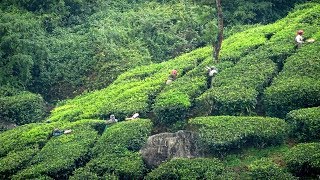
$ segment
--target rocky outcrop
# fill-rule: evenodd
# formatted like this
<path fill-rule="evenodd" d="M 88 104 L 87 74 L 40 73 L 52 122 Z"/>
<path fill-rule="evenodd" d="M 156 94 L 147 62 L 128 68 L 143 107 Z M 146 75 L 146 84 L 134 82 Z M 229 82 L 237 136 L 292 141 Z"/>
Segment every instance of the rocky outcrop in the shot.
<path fill-rule="evenodd" d="M 193 132 L 187 131 L 182 131 L 182 130 L 175 133 L 163 133 L 154 135 L 149 137 L 144 147 L 140 151 L 142 155 L 145 162 L 149 168 L 154 168 L 161 164 L 161 163 L 170 159 L 179 157 L 188 158 L 199 157 L 199 149 L 197 145 L 197 136 Z"/>

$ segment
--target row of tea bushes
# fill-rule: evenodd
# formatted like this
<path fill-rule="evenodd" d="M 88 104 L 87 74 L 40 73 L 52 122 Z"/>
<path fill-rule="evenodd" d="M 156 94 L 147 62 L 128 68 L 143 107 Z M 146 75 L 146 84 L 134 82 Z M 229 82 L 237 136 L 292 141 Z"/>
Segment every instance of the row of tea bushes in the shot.
<path fill-rule="evenodd" d="M 41 124 L 31 123 L 33 124 L 30 124 L 19 126 L 11 130 L 6 131 L 2 133 L 1 132 L 0 141 L 0 157 L 4 157 L 5 156 L 11 151 L 19 151 L 27 149 L 29 147 L 43 147 L 44 145 L 48 140 L 48 138 L 50 134 L 57 124 L 52 123 L 48 124 L 43 123 Z"/>
<path fill-rule="evenodd" d="M 12 96 L 6 96 L 0 97 L 0 118 L 1 120 L 19 125 L 41 121 L 44 117 L 45 113 L 45 103 L 43 99 L 40 95 L 31 93 L 29 92 L 21 92 L 17 94 Z"/>
<path fill-rule="evenodd" d="M 9 179 L 11 175 L 12 175 L 18 171 L 25 167 L 32 158 L 39 150 L 39 148 L 37 147 L 28 146 L 30 147 L 26 147 L 24 150 L 10 151 L 5 157 L 1 158 L 0 159 L 0 178 L 3 179 Z"/>
<path fill-rule="evenodd" d="M 319 158 L 320 150 L 320 143 L 318 142 L 316 143 L 305 143 L 299 144 L 290 149 L 287 153 L 285 157 L 285 161 L 288 169 L 292 173 L 297 176 L 306 177 L 310 177 L 310 179 L 316 179 L 319 177 L 320 173 L 320 156 Z"/>
<path fill-rule="evenodd" d="M 286 180 L 293 179 L 291 180 L 296 179 L 293 175 L 288 172 L 282 167 L 272 161 L 272 159 L 267 158 L 263 158 L 253 162 L 248 166 L 248 170 L 251 178 L 254 179 L 288 179 Z"/>
<path fill-rule="evenodd" d="M 213 83 L 213 87 L 200 96 L 196 100 L 196 106 L 201 107 L 199 114 L 213 114 L 224 115 L 255 114 L 255 110 L 257 105 L 257 98 L 259 93 L 275 74 L 276 68 L 275 64 L 271 60 L 267 59 L 259 59 L 253 56 L 248 56 L 242 59 L 233 67 L 229 68 L 218 74 L 215 78 Z"/>
<path fill-rule="evenodd" d="M 320 138 L 320 107 L 315 107 L 311 108 L 305 108 L 297 110 L 290 111 L 286 116 L 286 120 L 291 127 L 291 135 L 301 141 L 319 140 Z"/>
<path fill-rule="evenodd" d="M 266 89 L 264 98 L 267 115 L 272 116 L 283 117 L 290 111 L 296 109 L 307 107 L 311 107 L 320 105 L 320 58 L 318 55 L 320 50 L 320 46 L 319 42 L 314 42 L 316 43 L 306 45 L 300 49 L 298 51 L 296 54 L 288 58 L 284 66 L 284 69 L 274 81 L 270 87 Z"/>
<path fill-rule="evenodd" d="M 305 38 L 313 38 L 317 40 L 313 43 L 305 43 L 301 48 L 297 49 L 292 48 L 295 53 L 284 61 L 283 71 L 274 80 L 271 86 L 266 89 L 264 96 L 264 102 L 266 109 L 266 114 L 269 116 L 285 117 L 286 113 L 292 110 L 307 107 L 318 106 L 320 101 L 319 91 L 320 61 L 318 54 L 319 50 L 319 41 L 317 41 L 320 37 L 319 25 L 317 15 L 320 11 L 320 4 L 312 4 L 311 8 L 302 9 L 291 14 L 282 21 L 286 21 L 288 25 L 288 30 L 295 31 L 298 29 L 304 29 Z M 278 52 L 272 51 L 275 56 Z M 287 39 L 288 43 L 293 40 Z M 283 40 L 286 35 L 282 35 Z M 281 51 L 283 48 L 279 48 Z"/>
<path fill-rule="evenodd" d="M 237 149 L 242 148 L 246 146 L 261 146 L 270 145 L 281 144 L 287 136 L 288 127 L 285 121 L 277 118 L 254 117 L 236 116 L 209 116 L 207 117 L 199 117 L 189 120 L 189 124 L 191 128 L 198 132 L 203 146 L 208 149 L 212 152 L 225 152 L 233 149 Z"/>
<path fill-rule="evenodd" d="M 70 121 L 74 121 L 78 119 L 99 118 L 108 118 L 110 114 L 115 114 L 120 119 L 124 119 L 125 117 L 137 112 L 144 117 L 151 109 L 152 101 L 165 86 L 165 82 L 169 74 L 168 73 L 173 69 L 178 69 L 178 77 L 177 81 L 188 72 L 200 64 L 210 51 L 210 48 L 203 48 L 178 57 L 170 61 L 158 64 L 154 64 L 147 66 L 138 67 L 123 74 L 112 84 L 103 90 L 88 93 L 63 103 L 58 107 L 53 110 L 50 119 L 54 121 L 65 120 Z"/>
<path fill-rule="evenodd" d="M 68 177 L 75 168 L 89 160 L 90 156 L 90 152 L 93 145 L 99 136 L 97 131 L 94 128 L 98 125 L 104 125 L 104 122 L 99 120 L 83 120 L 73 123 L 68 123 L 62 124 L 55 128 L 64 129 L 70 129 L 73 131 L 69 134 L 65 134 L 58 136 L 54 136 L 50 137 L 50 139 L 32 159 L 26 164 L 26 168 L 20 171 L 16 174 L 11 177 L 14 179 L 27 179 L 38 178 L 42 176 L 48 176 L 55 179 L 59 179 Z M 38 131 L 42 131 L 39 128 Z"/>
<path fill-rule="evenodd" d="M 184 120 L 187 116 L 192 114 L 191 108 L 194 104 L 194 99 L 205 91 L 209 87 L 211 86 L 211 79 L 207 75 L 207 71 L 206 66 L 212 66 L 212 57 L 208 55 L 208 57 L 198 66 L 189 72 L 184 76 L 170 86 L 166 86 L 156 98 L 153 108 L 153 110 L 156 116 L 156 122 L 162 124 L 170 124 L 179 121 Z M 234 65 L 230 61 L 226 61 L 216 65 L 220 73 L 221 72 L 228 67 L 232 67 Z"/>
<path fill-rule="evenodd" d="M 84 171 L 88 173 L 90 172 L 97 175 L 101 177 L 107 174 L 113 174 L 121 179 L 137 179 L 142 178 L 145 172 L 145 168 L 143 160 L 141 155 L 138 151 L 146 141 L 148 137 L 151 133 L 152 125 L 151 121 L 146 119 L 137 119 L 128 121 L 120 122 L 107 127 L 101 137 L 95 145 L 93 149 L 94 156 L 87 164 Z"/>
<path fill-rule="evenodd" d="M 169 161 L 162 164 L 151 172 L 147 174 L 146 179 L 149 180 L 175 179 L 223 179 L 223 174 L 225 170 L 224 166 L 221 161 L 215 158 L 197 158 L 193 159 L 177 158 L 178 159 L 173 159 Z"/>

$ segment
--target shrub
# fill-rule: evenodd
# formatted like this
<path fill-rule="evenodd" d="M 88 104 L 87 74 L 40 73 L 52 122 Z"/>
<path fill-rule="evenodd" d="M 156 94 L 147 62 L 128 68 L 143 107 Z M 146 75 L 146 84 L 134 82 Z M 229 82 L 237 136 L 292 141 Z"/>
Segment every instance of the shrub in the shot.
<path fill-rule="evenodd" d="M 181 121 L 194 112 L 190 111 L 193 104 L 194 98 L 198 96 L 204 92 L 211 84 L 210 80 L 207 76 L 207 71 L 205 66 L 209 66 L 212 62 L 211 56 L 207 55 L 208 57 L 198 66 L 188 72 L 176 82 L 170 86 L 166 86 L 159 94 L 156 98 L 153 108 L 153 110 L 156 116 L 156 122 L 162 124 L 171 124 L 177 121 Z M 220 72 L 229 67 L 233 65 L 231 62 L 226 61 L 216 65 Z"/>
<path fill-rule="evenodd" d="M 255 57 L 248 56 L 242 59 L 234 66 L 223 71 L 216 76 L 213 83 L 213 87 L 204 93 L 196 99 L 196 106 L 203 107 L 198 114 L 205 114 L 202 112 L 207 112 L 217 115 L 247 115 L 254 114 L 257 106 L 257 101 L 258 95 L 263 89 L 273 76 L 276 70 L 276 68 L 272 61 L 268 59 L 262 59 L 260 60 Z"/>
<path fill-rule="evenodd" d="M 113 174 L 119 177 L 119 179 L 138 179 L 142 178 L 145 170 L 144 162 L 140 153 L 127 150 L 122 150 L 124 151 L 120 151 L 108 154 L 99 155 L 88 163 L 87 166 L 90 170 L 100 175 L 107 173 Z"/>
<path fill-rule="evenodd" d="M 126 121 L 118 123 L 106 128 L 105 132 L 104 132 L 99 140 L 96 144 L 93 150 L 95 154 L 108 153 L 113 153 L 118 148 L 122 148 L 130 150 L 135 151 L 139 150 L 145 142 L 148 136 L 151 133 L 152 125 L 151 121 L 146 119 L 138 119 L 134 120 Z"/>
<path fill-rule="evenodd" d="M 318 54 L 319 50 L 319 42 L 316 41 L 315 43 L 307 44 L 297 50 L 296 53 L 286 59 L 283 67 L 283 71 L 279 73 L 279 77 L 275 78 L 271 86 L 267 88 L 264 94 L 264 103 L 266 107 L 266 114 L 270 116 L 284 117 L 289 111 L 302 108 L 311 107 L 320 105 L 319 79 L 320 77 L 320 63 Z M 298 21 L 307 18 L 315 19 L 312 17 L 315 12 L 320 12 L 318 5 L 313 8 L 304 10 L 307 11 L 293 18 L 294 21 Z M 304 29 L 309 36 L 315 38 L 320 37 L 315 24 L 304 24 Z M 290 28 L 300 28 L 300 26 L 295 26 Z"/>
<path fill-rule="evenodd" d="M 76 169 L 73 173 L 73 176 L 70 176 L 69 179 L 72 180 L 90 179 L 93 180 L 99 180 L 102 178 L 99 178 L 96 174 L 91 172 L 88 170 L 84 168 L 78 168 L 80 169 Z"/>
<path fill-rule="evenodd" d="M 201 63 L 203 54 L 208 52 L 208 48 L 203 48 L 176 58 L 168 62 L 148 66 L 138 67 L 123 74 L 112 84 L 103 90 L 85 94 L 67 102 L 61 106 L 53 110 L 50 118 L 54 121 L 75 121 L 79 119 L 98 118 L 108 118 L 110 114 L 114 114 L 118 119 L 122 119 L 138 111 L 141 116 L 146 116 L 147 113 L 151 111 L 151 106 L 153 100 L 165 85 L 167 74 L 172 69 L 176 68 L 179 72 L 177 82 L 186 73 Z"/>
<path fill-rule="evenodd" d="M 98 174 L 96 175 L 102 176 L 106 173 L 114 174 L 121 179 L 137 179 L 142 178 L 144 173 L 145 169 L 141 154 L 137 152 L 142 146 L 146 141 L 147 137 L 151 134 L 152 124 L 150 120 L 142 119 L 137 119 L 128 121 L 116 123 L 107 128 L 98 141 L 93 149 L 94 157 L 88 162 L 87 166 L 92 172 Z"/>
<path fill-rule="evenodd" d="M 212 116 L 210 117 L 198 117 L 190 120 L 189 122 L 190 126 L 196 130 L 199 134 L 201 140 L 204 146 L 210 148 L 208 149 L 214 152 L 217 151 L 221 152 L 239 148 L 252 145 L 261 146 L 278 144 L 282 143 L 287 135 L 287 124 L 283 120 L 275 118 L 253 117 L 222 116 Z"/>
<path fill-rule="evenodd" d="M 24 150 L 14 151 L 9 152 L 6 156 L 0 159 L 0 178 L 3 179 L 10 179 L 10 176 L 17 172 L 19 170 L 25 167 L 26 165 L 39 150 L 37 147 L 26 147 Z"/>
<path fill-rule="evenodd" d="M 173 159 L 168 162 L 162 164 L 151 172 L 147 174 L 146 179 L 160 179 L 158 180 L 165 179 L 217 179 L 224 171 L 224 167 L 222 163 L 217 159 L 201 158 L 192 159 L 176 158 L 178 159 Z"/>
<path fill-rule="evenodd" d="M 285 180 L 293 179 L 297 179 L 276 164 L 270 159 L 264 158 L 262 158 L 262 159 L 254 161 L 254 162 L 250 164 L 248 168 L 249 168 L 250 175 L 252 179 L 275 179 L 273 180 L 282 179 L 287 179 Z"/>
<path fill-rule="evenodd" d="M 6 131 L 2 133 L 1 132 L 0 141 L 0 157 L 6 156 L 10 151 L 19 151 L 27 149 L 30 147 L 43 147 L 46 142 L 48 141 L 48 137 L 49 137 L 52 131 L 58 124 L 57 123 L 43 124 L 38 123 L 38 124 L 32 123 L 34 124 L 26 124 L 28 125 L 19 126 L 11 130 Z"/>
<path fill-rule="evenodd" d="M 287 114 L 286 119 L 288 123 L 292 127 L 291 132 L 292 136 L 297 138 L 301 141 L 307 141 L 320 139 L 320 107 L 314 107 L 312 108 L 307 108 L 296 110 L 291 111 Z"/>
<path fill-rule="evenodd" d="M 53 178 L 64 178 L 68 177 L 73 170 L 78 166 L 83 163 L 87 161 L 90 156 L 89 152 L 93 144 L 96 140 L 98 136 L 96 131 L 91 127 L 92 122 L 88 120 L 71 123 L 67 123 L 60 126 L 59 129 L 70 129 L 72 130 L 71 134 L 66 134 L 59 136 L 51 138 L 40 151 L 40 152 L 36 154 L 28 164 L 28 167 L 14 175 L 13 178 L 24 178 L 22 179 L 36 178 L 39 176 L 44 175 L 49 176 Z"/>
<path fill-rule="evenodd" d="M 19 125 L 41 121 L 45 114 L 44 99 L 39 95 L 27 92 L 25 92 L 17 95 L 16 96 L 0 97 L 0 119 L 4 121 L 15 123 Z"/>
<path fill-rule="evenodd" d="M 287 164 L 287 166 L 290 172 L 297 176 L 308 177 L 308 176 L 315 177 L 319 176 L 320 174 L 320 163 L 319 159 L 320 149 L 320 143 L 302 143 L 304 144 L 299 144 L 290 149 L 285 156 L 285 160 Z"/>
<path fill-rule="evenodd" d="M 278 83 L 266 89 L 265 96 L 265 104 L 267 115 L 271 116 L 284 117 L 289 111 L 305 107 L 310 107 L 319 105 L 320 99 L 320 83 L 315 82 L 315 80 L 311 78 L 302 77 L 298 78 L 291 78 L 276 82 Z"/>

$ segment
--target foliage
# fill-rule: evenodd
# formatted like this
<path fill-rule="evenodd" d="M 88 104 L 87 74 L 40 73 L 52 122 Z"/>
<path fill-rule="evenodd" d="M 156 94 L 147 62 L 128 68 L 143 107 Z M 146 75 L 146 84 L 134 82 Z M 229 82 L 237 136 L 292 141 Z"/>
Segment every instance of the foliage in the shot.
<path fill-rule="evenodd" d="M 320 144 L 318 143 L 302 143 L 304 144 L 299 144 L 295 146 L 287 153 L 285 157 L 287 166 L 290 172 L 297 176 L 308 177 L 308 176 L 315 177 L 319 176 L 320 169 L 319 154 L 320 148 Z"/>
<path fill-rule="evenodd" d="M 249 57 L 239 61 L 234 67 L 229 68 L 218 74 L 215 78 L 213 83 L 213 87 L 197 98 L 196 102 L 196 106 L 201 106 L 202 108 L 198 114 L 201 114 L 201 112 L 217 114 L 224 115 L 234 115 L 245 114 L 243 115 L 255 114 L 255 110 L 257 105 L 257 97 L 259 93 L 263 90 L 263 88 L 272 77 L 275 72 L 276 68 L 272 61 L 267 59 L 259 60 L 254 57 Z"/>
<path fill-rule="evenodd" d="M 19 126 L 11 130 L 6 131 L 1 133 L 0 140 L 0 157 L 6 156 L 10 151 L 20 151 L 25 149 L 36 147 L 43 147 L 43 146 L 48 140 L 48 138 L 54 128 L 54 127 L 58 125 L 57 123 L 43 124 L 37 123 L 33 123 L 31 124 L 30 124 Z"/>
<path fill-rule="evenodd" d="M 198 132 L 204 146 L 209 148 L 209 150 L 214 152 L 217 151 L 224 152 L 229 150 L 241 148 L 247 146 L 258 146 L 262 147 L 266 145 L 270 145 L 279 144 L 283 142 L 287 135 L 287 131 L 288 129 L 287 125 L 283 120 L 275 118 L 254 117 L 220 116 L 211 116 L 207 117 L 197 117 L 189 121 L 190 126 Z"/>
<path fill-rule="evenodd" d="M 26 165 L 39 150 L 38 148 L 29 147 L 23 150 L 13 151 L 12 151 L 7 154 L 8 155 L 0 159 L 0 175 L 1 179 L 9 179 L 9 176 L 15 173 L 22 168 L 26 166 Z"/>
<path fill-rule="evenodd" d="M 291 111 L 287 114 L 286 119 L 287 123 L 292 126 L 291 132 L 292 136 L 298 138 L 299 141 L 306 141 L 315 140 L 320 138 L 319 134 L 320 134 L 319 129 L 320 131 L 320 107 L 315 107 L 311 108 L 307 108 L 296 110 Z"/>
<path fill-rule="evenodd" d="M 94 156 L 88 163 L 86 167 L 88 167 L 92 173 L 93 172 L 100 176 L 106 173 L 114 174 L 121 179 L 137 179 L 142 177 L 145 170 L 144 164 L 140 153 L 137 152 L 142 146 L 145 142 L 148 136 L 151 132 L 152 124 L 150 120 L 142 119 L 138 119 L 118 123 L 107 127 L 105 131 L 100 138 L 93 149 Z"/>
<path fill-rule="evenodd" d="M 297 179 L 289 173 L 284 171 L 284 169 L 280 167 L 276 164 L 270 159 L 266 158 L 262 158 L 262 159 L 255 161 L 251 164 L 249 166 L 250 176 L 251 174 L 252 179 Z"/>
<path fill-rule="evenodd" d="M 217 159 L 213 158 L 200 158 L 192 159 L 176 158 L 178 159 L 173 159 L 168 162 L 162 164 L 151 172 L 147 174 L 146 179 L 202 179 L 216 179 L 220 177 L 223 173 L 224 171 L 224 167 L 222 163 Z"/>
<path fill-rule="evenodd" d="M 28 92 L 22 92 L 15 96 L 1 97 L 0 98 L 0 119 L 4 121 L 15 123 L 18 125 L 41 121 L 45 114 L 45 106 L 43 98 L 39 95 Z"/>
<path fill-rule="evenodd" d="M 254 0 L 240 0 L 234 1 L 230 0 L 226 0 L 221 2 L 223 11 L 225 24 L 229 25 L 240 24 L 253 24 L 258 23 L 267 24 L 273 22 L 286 15 L 288 11 L 290 11 L 296 3 L 308 2 L 305 0 L 290 0 L 286 1 L 280 0 L 264 0 L 260 1 Z M 214 1 L 202 0 L 200 2 L 214 6 Z"/>
<path fill-rule="evenodd" d="M 87 161 L 91 147 L 96 140 L 98 136 L 97 132 L 89 125 L 93 123 L 87 120 L 86 120 L 74 123 L 70 123 L 62 125 L 60 129 L 70 129 L 72 130 L 71 134 L 66 134 L 59 136 L 55 137 L 53 136 L 44 146 L 32 159 L 28 164 L 27 168 L 17 173 L 13 178 L 36 178 L 41 175 L 46 175 L 55 178 L 60 178 L 67 177 L 75 168 L 75 167 L 84 162 Z"/>
<path fill-rule="evenodd" d="M 131 70 L 121 75 L 113 84 L 102 90 L 88 93 L 66 102 L 59 107 L 54 109 L 50 118 L 54 121 L 76 121 L 77 119 L 90 118 L 108 118 L 110 114 L 114 114 L 119 119 L 123 119 L 138 111 L 141 117 L 145 117 L 147 113 L 151 111 L 151 105 L 153 100 L 165 85 L 165 82 L 167 77 L 167 73 L 174 69 L 178 69 L 178 79 L 175 81 L 179 81 L 180 77 L 197 66 L 203 59 L 199 58 L 205 53 L 208 52 L 208 48 L 203 48 L 178 57 L 170 61 L 157 64 L 153 64 L 149 66 L 142 66 Z"/>
<path fill-rule="evenodd" d="M 318 106 L 320 101 L 319 93 L 319 89 L 320 65 L 320 60 L 318 56 L 319 48 L 319 42 L 316 42 L 312 44 L 307 44 L 286 60 L 282 71 L 277 78 L 273 81 L 272 86 L 266 89 L 265 94 L 265 101 L 266 111 L 268 115 L 273 116 L 284 117 L 289 111 L 300 108 Z M 310 26 L 305 29 L 312 35 L 314 31 L 314 27 Z"/>

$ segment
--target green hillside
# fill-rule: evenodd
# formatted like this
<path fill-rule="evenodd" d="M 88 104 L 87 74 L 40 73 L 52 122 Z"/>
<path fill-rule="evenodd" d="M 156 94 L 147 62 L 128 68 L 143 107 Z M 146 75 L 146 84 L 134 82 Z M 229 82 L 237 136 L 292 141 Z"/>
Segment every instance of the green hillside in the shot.
<path fill-rule="evenodd" d="M 258 25 L 230 36 L 223 41 L 219 64 L 212 61 L 212 48 L 207 46 L 187 52 L 162 62 L 155 61 L 136 65 L 115 77 L 109 85 L 102 89 L 84 93 L 72 99 L 60 101 L 46 119 L 43 108 L 44 98 L 25 91 L 17 91 L 8 86 L 0 90 L 0 118 L 20 125 L 10 130 L 0 132 L 0 179 L 7 179 L 299 179 L 317 179 L 320 175 L 320 145 L 319 140 L 320 110 L 320 4 L 316 1 L 299 5 L 284 18 L 267 25 Z M 155 169 L 148 169 L 139 152 L 149 136 L 159 132 L 175 132 L 182 129 L 189 130 L 198 134 L 205 152 L 204 157 L 191 159 L 183 158 L 173 159 L 163 163 Z M 295 33 L 299 29 L 304 29 L 305 37 L 315 39 L 314 43 L 304 43 L 301 48 L 296 49 L 294 42 Z M 214 64 L 220 72 L 209 82 L 205 67 Z M 166 86 L 165 82 L 172 69 L 178 69 L 178 78 L 171 84 Z M 72 133 L 54 137 L 51 132 L 56 128 L 63 129 L 71 129 Z M 106 126 L 105 121 L 113 113 L 120 122 Z M 139 119 L 128 121 L 123 120 L 137 111 L 140 115 Z M 29 60 L 24 55 L 11 57 Z"/>

